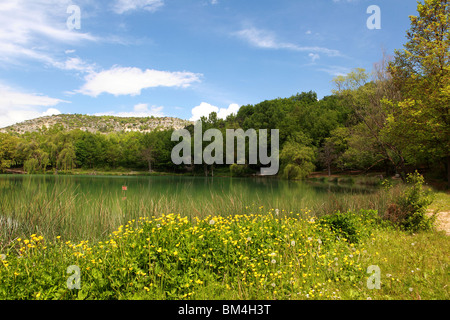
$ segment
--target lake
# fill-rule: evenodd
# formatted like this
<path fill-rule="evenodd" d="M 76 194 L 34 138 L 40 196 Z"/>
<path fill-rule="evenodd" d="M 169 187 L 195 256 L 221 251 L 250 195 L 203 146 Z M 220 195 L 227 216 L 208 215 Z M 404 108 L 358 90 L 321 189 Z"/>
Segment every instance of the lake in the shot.
<path fill-rule="evenodd" d="M 332 183 L 314 183 L 302 181 L 288 181 L 271 178 L 239 178 L 168 176 L 76 176 L 54 175 L 0 175 L 0 224 L 2 237 L 10 238 L 14 236 L 38 233 L 50 236 L 60 235 L 68 238 L 93 239 L 103 238 L 119 226 L 139 217 L 174 213 L 191 218 L 212 215 L 230 215 L 260 212 L 265 213 L 278 208 L 281 214 L 292 215 L 305 212 L 307 208 L 311 210 L 313 215 L 321 215 L 337 210 L 356 209 L 362 207 L 368 209 L 368 203 L 376 209 L 377 189 L 356 185 L 340 185 Z"/>

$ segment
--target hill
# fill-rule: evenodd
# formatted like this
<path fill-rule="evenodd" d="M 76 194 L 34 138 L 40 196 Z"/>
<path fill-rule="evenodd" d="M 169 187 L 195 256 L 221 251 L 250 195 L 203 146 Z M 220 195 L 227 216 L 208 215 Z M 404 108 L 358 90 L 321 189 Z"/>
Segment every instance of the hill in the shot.
<path fill-rule="evenodd" d="M 0 132 L 7 133 L 17 133 L 22 134 L 28 132 L 35 132 L 45 127 L 49 128 L 55 125 L 61 125 L 68 130 L 74 130 L 78 129 L 94 133 L 98 132 L 105 133 L 126 131 L 125 132 L 135 131 L 140 132 L 150 132 L 155 130 L 171 128 L 180 129 L 192 123 L 191 121 L 170 117 L 142 117 L 126 117 L 104 116 L 96 116 L 76 114 L 61 114 L 59 115 L 47 116 L 29 120 L 0 129 Z"/>

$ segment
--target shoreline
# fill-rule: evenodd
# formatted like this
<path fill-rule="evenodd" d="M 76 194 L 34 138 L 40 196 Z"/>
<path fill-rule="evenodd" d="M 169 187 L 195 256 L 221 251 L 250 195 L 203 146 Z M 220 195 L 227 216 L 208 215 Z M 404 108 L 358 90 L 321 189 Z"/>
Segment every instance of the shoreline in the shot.
<path fill-rule="evenodd" d="M 157 171 L 149 172 L 146 170 L 141 171 L 139 170 L 115 170 L 107 171 L 92 169 L 76 169 L 66 172 L 61 172 L 48 171 L 44 173 L 36 173 L 43 175 L 85 176 L 102 176 L 106 177 L 111 176 L 133 176 L 140 177 L 163 176 L 178 176 L 195 177 L 222 178 L 226 177 L 231 178 L 258 178 L 283 179 L 277 175 L 273 176 L 261 176 L 256 174 L 241 176 L 232 176 L 231 172 L 223 170 L 215 170 L 214 176 L 201 174 L 194 174 L 190 172 L 181 173 Z M 372 186 L 379 185 L 383 180 L 387 179 L 396 183 L 403 181 L 398 176 L 385 176 L 385 173 L 380 171 L 366 172 L 362 170 L 351 170 L 347 171 L 341 171 L 335 172 L 330 175 L 324 171 L 319 171 L 313 172 L 302 181 L 328 183 L 361 184 Z M 425 176 L 426 182 L 431 187 L 439 191 L 444 192 L 450 195 L 450 190 L 447 186 L 447 182 L 442 180 Z M 28 175 L 22 168 L 5 169 L 4 175 Z M 301 181 L 303 180 L 291 180 L 294 181 Z"/>

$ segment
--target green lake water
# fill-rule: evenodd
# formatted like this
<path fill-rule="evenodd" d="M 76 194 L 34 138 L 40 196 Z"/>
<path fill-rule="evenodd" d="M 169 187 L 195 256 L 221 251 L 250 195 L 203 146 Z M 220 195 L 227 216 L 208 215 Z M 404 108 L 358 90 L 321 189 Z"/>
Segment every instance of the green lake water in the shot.
<path fill-rule="evenodd" d="M 260 212 L 266 213 L 273 209 L 277 209 L 284 214 L 297 213 L 303 209 L 310 208 L 316 213 L 327 211 L 330 207 L 343 206 L 355 198 L 370 197 L 377 189 L 353 185 L 345 185 L 287 181 L 270 178 L 215 178 L 175 176 L 91 176 L 37 175 L 0 175 L 0 216 L 5 226 L 5 218 L 18 223 L 24 233 L 35 231 L 54 234 L 59 233 L 68 233 L 82 236 L 104 234 L 113 230 L 130 219 L 136 219 L 142 216 L 155 216 L 172 213 L 190 217 L 199 216 L 240 214 Z"/>

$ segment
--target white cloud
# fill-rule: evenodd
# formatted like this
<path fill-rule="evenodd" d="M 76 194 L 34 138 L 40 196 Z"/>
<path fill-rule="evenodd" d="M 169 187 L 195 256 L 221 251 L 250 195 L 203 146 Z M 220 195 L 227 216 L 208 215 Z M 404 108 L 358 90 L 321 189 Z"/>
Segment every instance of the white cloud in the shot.
<path fill-rule="evenodd" d="M 198 106 L 194 107 L 191 112 L 192 112 L 192 116 L 189 121 L 195 121 L 199 120 L 203 116 L 208 117 L 210 113 L 215 112 L 217 113 L 218 117 L 218 118 L 225 119 L 228 115 L 235 114 L 237 113 L 240 107 L 239 105 L 235 104 L 230 104 L 228 108 L 219 108 L 208 103 L 204 102 L 203 102 Z"/>
<path fill-rule="evenodd" d="M 154 87 L 189 87 L 192 83 L 200 81 L 201 75 L 188 72 L 172 72 L 147 69 L 144 71 L 138 68 L 113 66 L 111 69 L 98 72 L 92 72 L 85 77 L 86 82 L 81 89 L 76 91 L 83 94 L 96 97 L 102 93 L 108 93 L 116 96 L 123 95 L 139 95 L 142 89 Z"/>
<path fill-rule="evenodd" d="M 210 113 L 219 111 L 219 108 L 210 104 L 206 103 L 207 102 L 203 102 L 198 106 L 194 107 L 191 112 L 192 112 L 192 116 L 190 119 L 190 121 L 196 121 L 200 119 L 203 116 L 207 117 Z"/>
<path fill-rule="evenodd" d="M 157 117 L 162 117 L 164 116 L 163 111 L 162 113 L 163 108 L 162 106 L 158 107 L 154 106 L 151 106 L 149 110 L 148 105 L 149 104 L 141 103 L 139 104 L 138 104 L 133 107 L 133 111 L 127 112 L 119 112 L 113 111 L 102 113 L 97 113 L 93 115 L 100 116 L 109 115 L 113 116 L 122 117 L 148 117 L 152 116 Z"/>
<path fill-rule="evenodd" d="M 218 113 L 218 117 L 222 119 L 226 119 L 226 117 L 232 114 L 236 114 L 239 111 L 240 107 L 238 104 L 230 104 L 228 108 L 221 108 Z"/>
<path fill-rule="evenodd" d="M 116 0 L 116 1 L 113 7 L 113 11 L 119 14 L 121 14 L 129 11 L 140 10 L 145 10 L 151 12 L 153 12 L 157 10 L 165 4 L 162 0 Z"/>
<path fill-rule="evenodd" d="M 339 51 L 322 47 L 312 46 L 299 46 L 293 43 L 283 42 L 279 41 L 274 33 L 270 31 L 253 28 L 247 28 L 234 33 L 232 34 L 246 41 L 250 44 L 254 46 L 259 48 L 272 49 L 284 49 L 303 52 L 305 51 L 322 53 L 331 56 L 339 56 L 341 55 Z"/>
<path fill-rule="evenodd" d="M 53 108 L 49 108 L 48 110 L 42 113 L 42 116 L 47 116 L 58 115 L 62 113 L 57 109 Z"/>
<path fill-rule="evenodd" d="M 16 90 L 4 85 L 0 85 L 0 128 L 2 128 L 16 123 L 35 118 L 55 114 L 60 114 L 61 112 L 57 109 L 47 107 L 53 107 L 60 103 L 66 103 L 69 101 L 66 101 L 32 93 L 26 93 Z"/>

